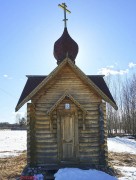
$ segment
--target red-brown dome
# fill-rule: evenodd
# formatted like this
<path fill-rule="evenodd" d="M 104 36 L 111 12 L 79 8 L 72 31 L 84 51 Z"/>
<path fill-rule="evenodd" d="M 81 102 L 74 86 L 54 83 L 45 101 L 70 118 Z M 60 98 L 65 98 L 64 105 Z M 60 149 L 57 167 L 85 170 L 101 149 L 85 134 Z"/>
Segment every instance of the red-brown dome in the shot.
<path fill-rule="evenodd" d="M 75 64 L 75 59 L 78 53 L 78 45 L 70 36 L 67 30 L 67 28 L 64 28 L 64 31 L 61 37 L 55 42 L 54 47 L 54 57 L 56 58 L 57 62 L 57 64 L 60 64 L 66 57 L 70 58 Z"/>

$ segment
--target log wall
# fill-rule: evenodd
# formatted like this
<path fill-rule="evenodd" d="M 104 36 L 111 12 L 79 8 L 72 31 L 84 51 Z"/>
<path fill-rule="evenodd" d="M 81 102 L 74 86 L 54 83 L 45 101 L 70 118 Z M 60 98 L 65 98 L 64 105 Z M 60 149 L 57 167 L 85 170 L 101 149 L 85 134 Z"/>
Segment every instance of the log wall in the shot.
<path fill-rule="evenodd" d="M 32 102 L 35 106 L 35 138 L 36 146 L 35 151 L 36 157 L 36 161 L 38 165 L 45 164 L 52 164 L 59 162 L 58 142 L 57 144 L 58 139 L 57 128 L 59 128 L 57 125 L 57 109 L 53 111 L 51 116 L 47 115 L 47 111 L 51 108 L 66 91 L 74 97 L 76 101 L 78 101 L 84 108 L 88 112 L 85 118 L 85 129 L 83 129 L 83 115 L 82 111 L 78 108 L 78 139 L 79 143 L 77 148 L 78 152 L 78 162 L 80 163 L 99 164 L 100 160 L 99 161 L 100 151 L 100 130 L 99 117 L 100 117 L 98 109 L 99 105 L 102 101 L 99 95 L 84 82 L 73 72 L 69 66 L 66 66 L 60 73 L 43 88 L 33 97 Z M 104 128 L 106 128 L 106 111 L 104 106 Z M 28 147 L 31 145 L 29 133 L 28 129 Z M 28 152 L 28 159 L 30 159 L 31 154 Z M 106 141 L 104 147 L 105 151 L 107 147 Z M 28 112 L 28 123 L 29 121 L 29 113 Z M 104 136 L 106 138 L 106 131 Z M 29 112 L 29 106 L 27 111 Z M 29 151 L 32 148 L 28 148 Z M 27 125 L 30 126 L 30 124 Z"/>

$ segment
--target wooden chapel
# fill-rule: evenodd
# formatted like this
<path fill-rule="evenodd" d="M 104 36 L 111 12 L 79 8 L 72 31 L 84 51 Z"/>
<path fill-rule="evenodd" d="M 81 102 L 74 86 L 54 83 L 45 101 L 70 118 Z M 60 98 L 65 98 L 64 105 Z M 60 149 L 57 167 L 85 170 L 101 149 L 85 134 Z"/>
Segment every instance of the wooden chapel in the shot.
<path fill-rule="evenodd" d="M 16 107 L 17 112 L 26 102 L 27 104 L 27 162 L 28 166 L 43 166 L 51 169 L 53 167 L 91 167 L 94 165 L 106 166 L 108 162 L 107 143 L 107 133 L 106 110 L 106 102 L 116 109 L 118 108 L 104 80 L 102 75 L 87 75 L 75 65 L 75 60 L 78 53 L 78 45 L 69 35 L 66 25 L 66 16 L 64 17 L 65 25 L 63 35 L 54 43 L 54 57 L 56 58 L 58 66 L 47 76 L 39 76 L 35 75 L 27 76 L 28 79 Z M 64 2 L 63 5 L 64 12 L 68 11 Z"/>

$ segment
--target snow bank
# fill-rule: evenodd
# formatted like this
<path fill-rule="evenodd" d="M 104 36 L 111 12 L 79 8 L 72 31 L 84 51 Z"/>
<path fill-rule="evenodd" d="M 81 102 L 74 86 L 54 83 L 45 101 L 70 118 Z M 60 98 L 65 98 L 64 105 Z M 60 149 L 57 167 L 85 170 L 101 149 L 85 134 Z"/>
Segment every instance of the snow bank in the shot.
<path fill-rule="evenodd" d="M 128 139 L 127 137 L 116 137 L 114 138 L 108 138 L 108 151 L 121 153 L 123 152 L 125 153 L 136 154 L 136 141 L 132 139 Z"/>
<path fill-rule="evenodd" d="M 76 168 L 63 168 L 65 169 L 61 169 L 53 176 L 55 176 L 55 180 L 90 180 L 88 179 L 93 180 L 116 180 L 118 179 L 105 173 L 101 171 L 95 170 L 83 170 Z"/>
<path fill-rule="evenodd" d="M 0 158 L 8 157 L 13 156 L 15 156 L 21 153 L 22 151 L 26 150 L 26 133 L 27 135 L 26 131 L 20 131 L 4 130 L 0 130 Z"/>

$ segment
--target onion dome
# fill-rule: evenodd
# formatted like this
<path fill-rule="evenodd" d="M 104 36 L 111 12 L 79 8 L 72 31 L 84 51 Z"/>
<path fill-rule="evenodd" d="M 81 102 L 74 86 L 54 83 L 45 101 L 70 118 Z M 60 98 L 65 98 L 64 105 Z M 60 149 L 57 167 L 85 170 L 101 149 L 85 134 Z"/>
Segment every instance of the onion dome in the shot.
<path fill-rule="evenodd" d="M 57 61 L 58 66 L 66 57 L 67 57 L 72 60 L 73 63 L 75 63 L 75 59 L 78 53 L 78 45 L 70 36 L 68 32 L 66 27 L 65 26 L 64 31 L 61 37 L 55 42 L 54 47 L 54 56 Z"/>

